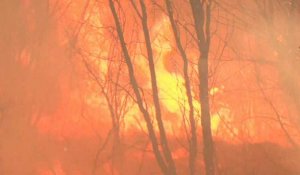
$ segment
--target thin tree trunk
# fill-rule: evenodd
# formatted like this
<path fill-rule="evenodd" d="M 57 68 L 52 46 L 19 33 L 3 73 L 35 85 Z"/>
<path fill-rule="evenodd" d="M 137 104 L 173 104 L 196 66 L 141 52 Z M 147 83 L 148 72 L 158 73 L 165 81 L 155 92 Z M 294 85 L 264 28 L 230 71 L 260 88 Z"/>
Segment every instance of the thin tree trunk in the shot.
<path fill-rule="evenodd" d="M 172 5 L 170 0 L 165 0 L 165 1 L 167 8 L 168 15 L 170 20 L 173 32 L 177 47 L 179 51 L 184 64 L 183 67 L 185 85 L 186 93 L 188 99 L 189 111 L 189 116 L 191 131 L 191 136 L 189 142 L 189 167 L 190 175 L 194 175 L 195 173 L 195 164 L 197 156 L 197 137 L 196 124 L 194 116 L 194 111 L 192 94 L 190 82 L 189 75 L 188 76 L 189 70 L 188 59 L 185 51 L 183 48 L 181 41 L 180 34 L 175 22 L 173 14 L 173 10 Z"/>
<path fill-rule="evenodd" d="M 147 127 L 149 136 L 152 146 L 155 157 L 160 168 L 163 173 L 163 174 L 168 175 L 168 169 L 159 149 L 157 138 L 152 124 L 150 116 L 148 112 L 145 108 L 143 104 L 143 100 L 139 91 L 138 85 L 134 74 L 133 64 L 132 64 L 130 56 L 127 48 L 122 29 L 115 7 L 113 0 L 109 0 L 109 3 L 110 7 L 114 20 L 117 31 L 118 36 L 121 46 L 122 50 L 128 70 L 130 78 L 130 82 L 135 94 L 138 106 L 146 122 Z"/>
<path fill-rule="evenodd" d="M 152 89 L 152 94 L 155 108 L 156 118 L 158 125 L 162 147 L 163 153 L 167 162 L 168 166 L 169 174 L 175 175 L 176 173 L 176 168 L 169 147 L 163 122 L 161 114 L 160 104 L 158 94 L 158 90 L 156 76 L 154 61 L 153 54 L 148 26 L 147 21 L 147 12 L 145 4 L 143 0 L 140 0 L 141 10 L 142 8 L 142 14 L 141 18 L 142 22 L 143 30 L 146 46 L 148 56 L 148 60 L 150 72 Z"/>

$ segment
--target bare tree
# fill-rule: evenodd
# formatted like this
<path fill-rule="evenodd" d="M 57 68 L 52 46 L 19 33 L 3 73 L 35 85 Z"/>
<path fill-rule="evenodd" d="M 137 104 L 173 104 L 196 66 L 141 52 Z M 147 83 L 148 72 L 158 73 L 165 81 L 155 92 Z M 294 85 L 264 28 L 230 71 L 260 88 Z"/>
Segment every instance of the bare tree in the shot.
<path fill-rule="evenodd" d="M 201 121 L 203 138 L 204 148 L 204 159 L 205 165 L 206 175 L 215 175 L 214 162 L 214 150 L 212 134 L 211 129 L 211 123 L 209 97 L 208 90 L 209 92 L 208 81 L 208 61 L 211 36 L 210 35 L 211 11 L 211 0 L 205 1 L 189 0 L 191 7 L 194 21 L 195 25 L 195 33 L 196 31 L 198 49 L 200 54 L 198 61 L 198 69 L 199 83 L 200 83 L 199 87 L 201 107 Z"/>
<path fill-rule="evenodd" d="M 162 172 L 167 175 L 171 175 L 175 174 L 175 169 L 170 169 L 169 164 L 165 162 L 164 156 L 162 154 L 159 148 L 159 144 L 158 141 L 151 119 L 150 115 L 145 106 L 143 100 L 134 72 L 134 70 L 130 55 L 127 48 L 123 32 L 119 17 L 114 4 L 113 0 L 109 0 L 109 4 L 114 20 L 117 32 L 122 50 L 128 70 L 130 79 L 130 82 L 134 92 L 138 106 L 146 122 L 147 127 L 149 136 L 152 146 L 155 157 Z M 158 121 L 158 122 L 160 126 L 159 127 L 160 133 L 164 134 L 162 129 L 162 121 Z M 159 110 L 156 106 L 156 110 L 158 114 L 156 116 L 158 120 L 162 120 L 160 118 Z M 167 151 L 167 147 L 166 143 L 162 143 L 164 151 Z M 152 72 L 152 81 L 155 81 L 154 72 Z M 149 63 L 150 67 L 155 65 L 151 65 L 151 59 Z M 152 86 L 156 86 L 154 84 L 154 82 L 152 82 Z M 164 139 L 164 135 L 161 135 L 162 139 Z M 156 99 L 155 94 L 152 94 L 155 96 L 152 98 Z M 143 15 L 145 15 L 145 11 L 144 9 Z M 151 54 L 151 50 L 150 53 L 148 50 L 148 54 Z M 169 153 L 162 153 L 165 154 L 171 154 Z M 154 91 L 157 89 L 153 89 Z M 154 71 L 153 68 L 152 71 Z M 168 158 L 165 159 L 168 160 Z M 152 58 L 147 58 L 150 59 Z"/>
<path fill-rule="evenodd" d="M 139 0 L 142 12 L 141 15 L 135 7 L 137 13 L 140 15 L 140 19 L 142 23 L 143 32 L 145 40 L 145 46 L 146 44 L 148 63 L 150 72 L 152 89 L 152 95 L 154 103 L 155 108 L 156 118 L 158 124 L 160 136 L 160 139 L 162 146 L 163 153 L 167 162 L 170 175 L 171 174 L 176 174 L 176 170 L 173 158 L 172 157 L 167 138 L 162 118 L 161 109 L 158 95 L 159 95 L 157 84 L 156 75 L 155 69 L 153 52 L 152 48 L 150 35 L 149 33 L 147 11 L 146 6 L 144 0 Z"/>
<path fill-rule="evenodd" d="M 164 174 L 176 174 L 176 170 L 167 139 L 162 120 L 158 92 L 151 42 L 147 20 L 147 9 L 144 0 L 139 1 L 141 12 L 134 1 L 130 1 L 141 21 L 147 52 L 147 56 L 151 79 L 152 90 L 152 94 L 159 131 L 162 147 L 162 154 L 157 146 L 158 142 L 150 120 L 150 116 L 149 113 L 143 104 L 138 85 L 135 78 L 133 64 L 132 66 L 131 57 L 128 51 L 119 17 L 115 9 L 115 5 L 113 0 L 109 0 L 110 6 L 114 18 L 115 24 L 122 49 L 129 72 L 131 84 L 133 88 L 140 109 L 146 121 L 150 138 L 156 158 L 161 169 Z M 190 1 L 193 16 L 195 24 L 195 31 L 197 38 L 197 42 L 199 53 L 200 53 L 198 65 L 199 87 L 201 106 L 201 116 L 204 147 L 204 156 L 206 171 L 207 175 L 211 175 L 214 174 L 213 152 L 213 143 L 210 122 L 210 115 L 208 91 L 208 55 L 210 43 L 210 15 L 211 1 L 205 2 Z M 196 124 L 194 114 L 193 100 L 189 76 L 189 65 L 187 56 L 181 42 L 181 38 L 173 16 L 173 10 L 171 1 L 166 1 L 167 11 L 171 24 L 177 47 L 178 48 L 184 64 L 183 66 L 186 94 L 188 99 L 189 111 L 190 130 L 191 134 L 189 152 L 189 164 L 190 174 L 195 174 L 195 164 L 197 156 L 197 139 Z"/>
<path fill-rule="evenodd" d="M 197 136 L 196 123 L 194 114 L 194 110 L 192 93 L 190 80 L 189 75 L 189 61 L 187 57 L 187 55 L 183 47 L 179 30 L 176 24 L 174 17 L 172 4 L 170 0 L 165 0 L 166 5 L 169 19 L 171 24 L 176 44 L 177 47 L 179 51 L 184 64 L 183 65 L 183 69 L 186 93 L 187 99 L 188 99 L 189 111 L 189 117 L 190 125 L 191 129 L 190 130 L 191 134 L 189 142 L 189 167 L 190 173 L 191 175 L 195 174 L 195 164 L 197 156 Z"/>

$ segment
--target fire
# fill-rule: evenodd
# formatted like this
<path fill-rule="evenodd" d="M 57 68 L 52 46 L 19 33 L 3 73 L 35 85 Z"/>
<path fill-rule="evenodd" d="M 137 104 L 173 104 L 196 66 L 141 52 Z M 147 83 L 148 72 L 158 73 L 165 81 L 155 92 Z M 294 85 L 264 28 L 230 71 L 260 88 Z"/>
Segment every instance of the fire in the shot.
<path fill-rule="evenodd" d="M 163 115 L 165 118 L 169 118 L 168 113 L 176 114 L 176 118 L 173 117 L 165 122 L 166 131 L 170 134 L 174 133 L 174 128 L 179 128 L 182 124 L 182 116 L 188 115 L 189 105 L 188 107 L 183 77 L 181 73 L 182 65 L 180 65 L 181 59 L 175 55 L 174 41 L 167 38 L 172 38 L 173 33 L 167 16 L 163 15 L 159 20 L 155 22 L 150 32 L 152 37 L 153 49 L 155 55 L 156 73 L 161 104 L 169 112 Z M 88 21 L 95 26 L 100 26 L 95 29 L 91 29 L 87 26 L 82 27 L 81 31 L 90 31 L 84 38 L 78 37 L 85 42 L 77 42 L 80 49 L 93 53 L 98 53 L 97 57 L 93 54 L 89 57 L 79 57 L 79 59 L 84 59 L 90 66 L 96 75 L 99 81 L 105 82 L 109 71 L 110 57 L 114 55 L 110 52 L 112 43 L 106 41 L 111 39 L 104 30 L 103 26 L 105 25 L 99 13 L 92 11 L 85 15 L 84 20 Z M 64 109 L 67 105 L 71 108 L 82 108 L 80 102 L 81 99 L 72 99 L 72 93 L 67 89 L 63 91 L 65 101 L 62 100 L 61 108 L 52 116 L 42 117 L 37 126 L 42 133 L 51 133 L 57 137 L 69 137 L 83 137 L 90 132 L 89 126 L 86 122 L 79 113 L 83 113 L 79 110 L 75 110 L 73 114 Z M 93 110 L 99 109 L 107 111 L 107 102 L 103 95 L 101 95 L 101 88 L 95 88 L 95 80 L 88 80 L 86 88 L 82 89 L 87 91 L 83 93 L 83 103 Z M 127 115 L 124 119 L 125 124 L 123 128 L 125 132 L 129 132 L 133 130 L 146 129 L 146 124 L 142 122 L 138 125 L 136 124 L 137 120 L 141 120 L 140 113 L 137 105 L 133 105 L 128 111 Z M 136 70 L 145 73 L 146 79 L 139 80 L 143 88 L 151 88 L 149 77 L 148 62 L 141 52 L 140 54 L 135 55 Z M 221 123 L 219 113 L 212 113 L 212 131 L 216 134 Z M 93 118 L 91 122 L 96 123 L 107 121 L 104 123 L 110 123 L 109 113 L 105 111 L 104 115 Z M 194 92 L 192 92 L 194 110 L 199 113 L 201 105 Z M 212 87 L 209 92 L 211 96 L 222 93 L 223 85 L 219 87 Z M 177 62 L 180 64 L 176 66 L 176 71 L 169 70 L 168 65 L 173 62 Z M 24 61 L 28 62 L 27 54 L 23 53 L 22 61 L 26 64 Z M 137 44 L 136 47 L 144 47 L 143 44 Z M 64 115 L 69 121 L 65 124 Z M 75 18 L 77 15 L 72 15 L 68 18 Z M 202 114 L 197 114 L 194 118 L 198 118 Z M 53 123 L 51 118 L 57 118 Z M 190 54 L 194 57 L 194 53 Z M 168 63 L 164 62 L 168 59 Z"/>
<path fill-rule="evenodd" d="M 59 1 L 55 0 L 43 1 L 22 0 L 3 2 L 11 7 L 1 11 L 0 19 L 8 17 L 12 18 L 1 28 L 0 36 L 3 41 L 0 46 L 1 51 L 0 66 L 0 134 L 3 138 L 0 147 L 0 152 L 3 158 L 0 168 L 0 175 L 3 169 L 10 169 L 23 165 L 32 168 L 36 174 L 46 175 L 120 174 L 127 171 L 134 174 L 159 173 L 147 126 L 152 125 L 158 141 L 157 149 L 162 152 L 166 150 L 156 118 L 148 61 L 140 15 L 141 9 L 138 1 L 114 1 L 120 20 L 125 40 L 145 109 L 149 112 L 151 122 L 147 124 L 137 103 L 116 29 L 109 6 L 106 1 Z M 294 21 L 283 22 L 293 17 L 288 13 L 286 17 L 272 8 L 262 8 L 258 1 L 258 8 L 248 1 L 244 2 L 258 20 L 254 20 L 245 13 L 239 11 L 240 4 L 232 0 L 233 5 L 228 7 L 226 2 L 222 8 L 215 4 L 218 12 L 212 11 L 211 39 L 208 60 L 210 126 L 216 148 L 216 158 L 221 161 L 216 163 L 220 169 L 231 169 L 225 173 L 232 173 L 230 159 L 236 155 L 242 155 L 236 161 L 251 167 L 247 172 L 260 169 L 247 164 L 253 154 L 268 163 L 270 158 L 275 161 L 283 154 L 293 156 L 299 146 L 300 82 L 298 43 L 299 33 Z M 169 17 L 162 1 L 146 1 L 148 13 L 148 22 L 155 67 L 162 118 L 171 152 L 178 170 L 178 174 L 187 174 L 192 140 L 188 101 L 183 73 L 183 62 L 177 47 Z M 204 166 L 202 154 L 203 141 L 201 119 L 201 108 L 198 67 L 199 51 L 189 1 L 172 1 L 174 5 L 174 17 L 188 58 L 192 100 L 196 125 L 197 148 L 199 153 L 196 158 L 197 170 L 203 174 Z M 272 151 L 267 161 L 261 157 L 262 153 L 258 151 L 263 146 Z M 276 15 L 264 22 L 265 15 Z M 9 9 L 16 9 L 16 14 L 12 13 Z M 23 153 L 10 154 L 15 150 Z M 273 12 L 258 12 L 263 9 Z M 294 169 L 288 167 L 282 166 L 282 169 Z M 285 165 L 287 161 L 276 163 Z M 167 161 L 165 154 L 162 161 Z M 264 14 L 261 18 L 258 14 Z M 236 18 L 240 16 L 242 20 Z"/>

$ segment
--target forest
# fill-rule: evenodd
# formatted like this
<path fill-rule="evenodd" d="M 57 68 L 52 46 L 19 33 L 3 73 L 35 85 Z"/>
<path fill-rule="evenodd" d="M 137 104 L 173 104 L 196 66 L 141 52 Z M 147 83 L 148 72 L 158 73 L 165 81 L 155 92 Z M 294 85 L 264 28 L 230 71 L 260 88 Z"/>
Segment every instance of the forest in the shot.
<path fill-rule="evenodd" d="M 0 0 L 0 175 L 300 175 L 300 0 L 84 0 Z"/>

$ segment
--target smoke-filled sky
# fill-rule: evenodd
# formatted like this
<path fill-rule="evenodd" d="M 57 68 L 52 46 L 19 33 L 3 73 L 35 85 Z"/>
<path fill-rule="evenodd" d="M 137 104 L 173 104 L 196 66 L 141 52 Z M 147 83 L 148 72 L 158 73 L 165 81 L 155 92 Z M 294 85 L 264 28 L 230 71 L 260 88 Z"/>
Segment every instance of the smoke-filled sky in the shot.
<path fill-rule="evenodd" d="M 41 0 L 0 0 L 0 175 L 150 175 L 154 174 L 175 175 L 201 174 L 212 175 L 207 170 L 205 124 L 203 124 L 204 108 L 209 110 L 209 131 L 211 132 L 215 175 L 287 175 L 296 175 L 300 174 L 300 37 L 300 0 L 245 0 L 219 1 L 203 0 L 199 11 L 193 12 L 193 0 Z M 199 67 L 205 51 L 207 51 L 207 76 Z M 168 170 L 164 172 L 155 150 L 155 145 L 162 154 Z M 196 144 L 195 168 L 191 170 L 193 143 Z M 195 14 L 199 15 L 204 28 L 199 28 L 195 22 Z M 175 163 L 173 170 L 166 149 L 165 140 L 168 145 L 171 158 Z M 202 30 L 205 37 L 207 47 L 198 47 L 203 43 L 200 36 Z M 207 92 L 203 92 L 204 83 L 202 77 L 208 79 Z M 209 100 L 206 107 L 201 94 L 206 94 Z M 158 116 L 161 116 L 166 139 L 164 137 Z M 158 142 L 154 142 L 151 136 L 151 126 Z M 168 11 L 167 1 L 171 3 L 172 11 Z M 151 57 L 153 61 L 154 75 L 151 71 Z M 133 72 L 131 73 L 127 58 L 130 60 Z M 116 17 L 120 24 L 121 32 L 119 32 Z M 146 37 L 145 30 L 149 35 L 149 43 Z M 174 26 L 170 16 L 173 12 Z M 114 16 L 112 4 L 117 16 Z M 123 36 L 125 45 L 121 45 Z"/>

